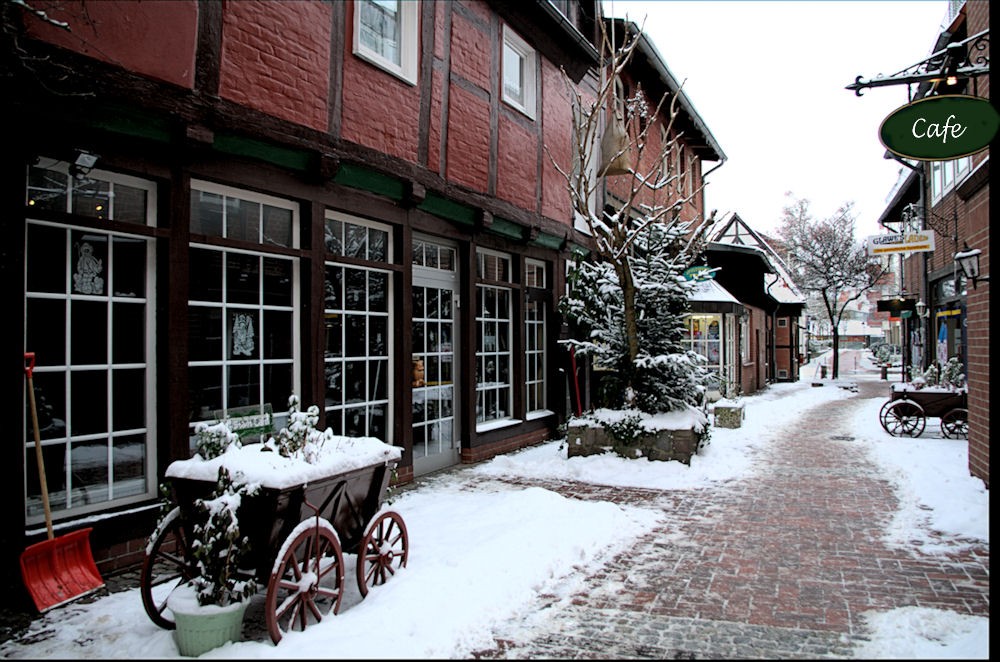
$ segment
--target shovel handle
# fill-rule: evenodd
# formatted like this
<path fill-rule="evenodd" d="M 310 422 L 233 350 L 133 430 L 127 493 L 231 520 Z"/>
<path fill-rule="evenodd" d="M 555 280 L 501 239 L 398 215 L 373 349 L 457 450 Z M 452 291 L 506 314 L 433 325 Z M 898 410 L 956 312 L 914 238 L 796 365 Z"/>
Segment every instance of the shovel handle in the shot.
<path fill-rule="evenodd" d="M 42 450 L 33 383 L 33 372 L 35 365 L 35 352 L 25 352 L 24 359 L 29 364 L 24 367 L 28 383 L 28 393 L 33 429 L 36 457 L 36 462 L 39 474 L 39 479 L 47 530 L 48 540 L 54 539 L 54 531 L 52 523 L 51 508 L 49 500 L 47 483 Z"/>

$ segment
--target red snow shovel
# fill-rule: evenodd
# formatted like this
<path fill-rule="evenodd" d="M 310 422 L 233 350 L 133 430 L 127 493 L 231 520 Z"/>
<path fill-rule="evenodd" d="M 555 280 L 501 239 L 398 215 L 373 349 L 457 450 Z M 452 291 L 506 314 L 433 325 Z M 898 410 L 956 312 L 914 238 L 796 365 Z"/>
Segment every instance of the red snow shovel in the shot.
<path fill-rule="evenodd" d="M 35 363 L 34 352 L 26 352 L 25 356 L 29 398 L 33 427 L 37 466 L 46 522 L 48 539 L 29 546 L 22 553 L 20 560 L 23 580 L 38 610 L 43 612 L 100 589 L 104 584 L 92 556 L 89 541 L 90 527 L 58 537 L 54 536 L 35 400 L 32 376 Z"/>

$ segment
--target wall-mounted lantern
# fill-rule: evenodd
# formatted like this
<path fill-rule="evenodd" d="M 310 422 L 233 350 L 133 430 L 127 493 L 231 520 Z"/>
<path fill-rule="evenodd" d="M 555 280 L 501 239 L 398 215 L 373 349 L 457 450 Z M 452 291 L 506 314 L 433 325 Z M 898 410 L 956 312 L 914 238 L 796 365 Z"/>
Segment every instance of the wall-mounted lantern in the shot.
<path fill-rule="evenodd" d="M 975 290 L 977 280 L 988 281 L 989 276 L 980 276 L 979 261 L 981 250 L 977 249 L 970 249 L 966 242 L 963 251 L 954 254 L 954 261 L 958 263 L 962 271 L 966 278 L 972 281 L 973 287 Z"/>

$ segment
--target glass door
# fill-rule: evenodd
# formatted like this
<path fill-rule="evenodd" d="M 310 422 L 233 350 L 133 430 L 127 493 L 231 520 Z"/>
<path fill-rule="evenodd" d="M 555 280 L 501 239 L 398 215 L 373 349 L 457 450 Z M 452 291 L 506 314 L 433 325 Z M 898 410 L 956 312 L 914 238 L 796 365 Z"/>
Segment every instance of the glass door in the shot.
<path fill-rule="evenodd" d="M 454 382 L 458 373 L 457 354 L 457 251 L 455 247 L 420 238 L 414 238 L 412 305 L 413 376 L 412 380 L 412 426 L 414 474 L 418 476 L 459 462 L 459 438 L 455 416 L 459 405 Z"/>

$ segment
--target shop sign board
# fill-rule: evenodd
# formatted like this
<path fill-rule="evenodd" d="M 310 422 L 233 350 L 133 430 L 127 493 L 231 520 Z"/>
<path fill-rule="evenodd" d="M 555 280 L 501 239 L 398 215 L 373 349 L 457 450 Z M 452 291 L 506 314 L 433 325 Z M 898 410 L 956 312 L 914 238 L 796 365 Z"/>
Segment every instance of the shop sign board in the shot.
<path fill-rule="evenodd" d="M 706 265 L 697 265 L 685 269 L 682 275 L 687 280 L 701 281 L 714 279 L 716 269 L 710 267 Z"/>
<path fill-rule="evenodd" d="M 898 108 L 884 119 L 879 129 L 880 142 L 891 152 L 904 158 L 928 161 L 945 161 L 971 155 L 988 147 L 1000 126 L 1000 115 L 988 99 L 966 95 L 942 95 L 924 98 Z"/>
<path fill-rule="evenodd" d="M 880 255 L 896 253 L 923 252 L 929 252 L 935 250 L 935 235 L 933 230 L 928 229 L 918 232 L 914 232 L 894 234 L 882 234 L 868 237 L 867 248 L 868 255 Z"/>

